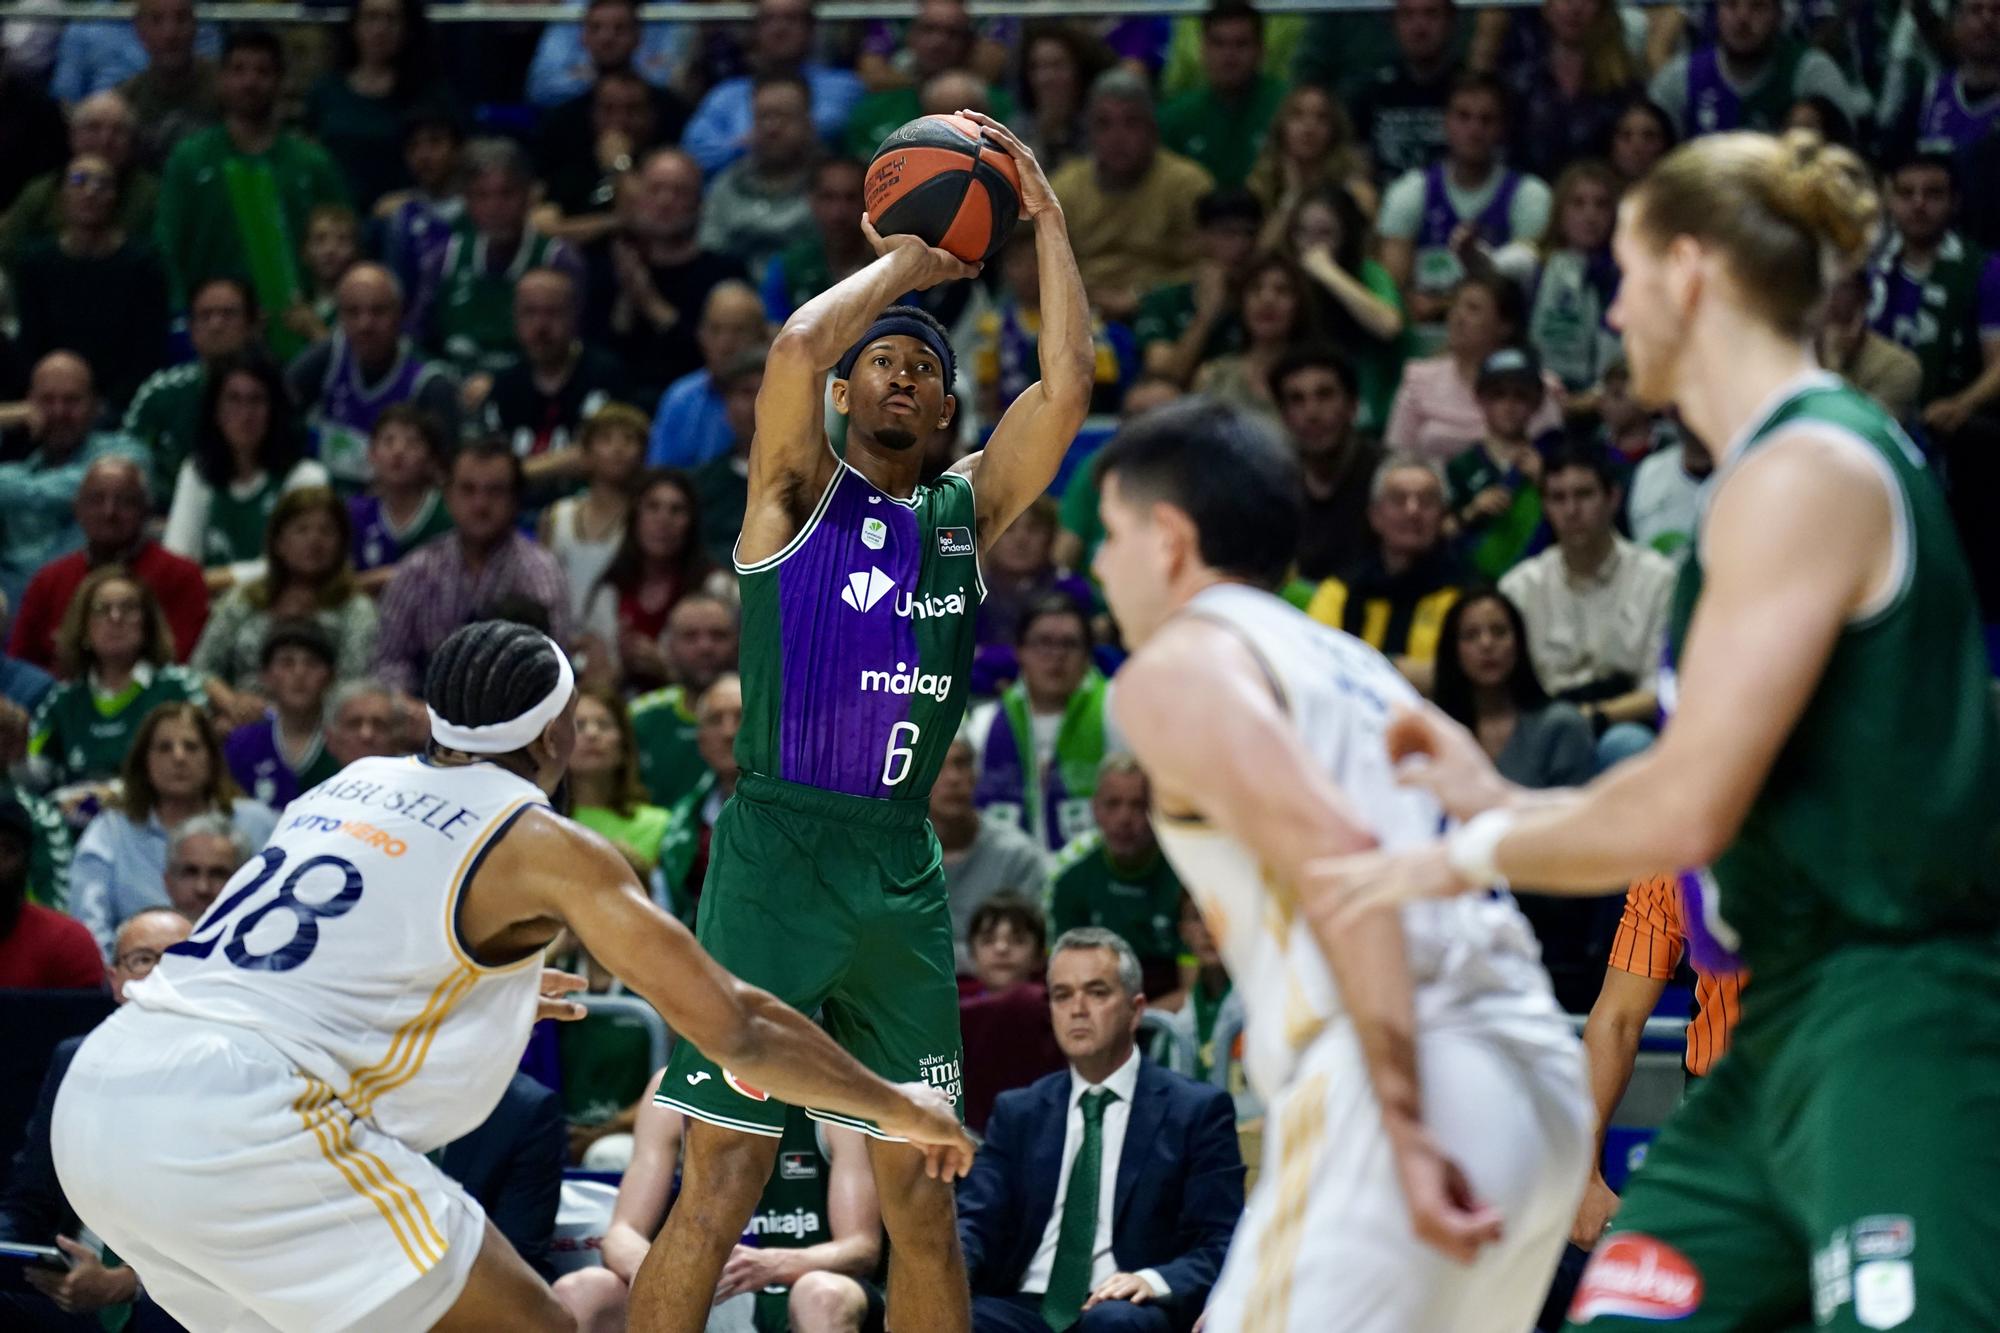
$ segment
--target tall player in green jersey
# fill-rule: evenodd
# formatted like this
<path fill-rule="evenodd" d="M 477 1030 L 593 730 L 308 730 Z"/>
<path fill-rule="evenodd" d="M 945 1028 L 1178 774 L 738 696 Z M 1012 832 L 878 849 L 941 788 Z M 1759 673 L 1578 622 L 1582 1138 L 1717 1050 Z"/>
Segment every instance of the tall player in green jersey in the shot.
<path fill-rule="evenodd" d="M 1507 789 L 1470 736 L 1433 713 L 1406 717 L 1390 746 L 1464 824 L 1432 848 L 1326 862 L 1339 916 L 1398 899 L 1478 890 L 1500 879 L 1570 893 L 1598 893 L 1647 873 L 1680 873 L 1691 940 L 1713 966 L 1735 959 L 1751 971 L 1732 1048 L 1665 1127 L 1586 1272 L 1570 1317 L 1593 1332 L 1673 1326 L 1697 1332 L 1802 1328 L 2000 1329 L 2000 925 L 2000 741 L 1970 580 L 1941 496 L 1911 443 L 1877 405 L 1813 365 L 1807 327 L 1832 278 L 1861 259 L 1878 205 L 1858 161 L 1809 137 L 1735 134 L 1701 138 L 1668 157 L 1623 202 L 1614 247 L 1624 278 L 1611 316 L 1623 333 L 1638 397 L 1674 405 L 1720 461 L 1673 603 L 1662 701 L 1671 716 L 1654 748 L 1576 792 L 1528 795 Z"/>
<path fill-rule="evenodd" d="M 878 260 L 796 311 L 772 345 L 756 409 L 744 525 L 734 555 L 742 587 L 743 720 L 736 747 L 742 775 L 715 828 L 696 935 L 738 975 L 764 982 L 803 1012 L 821 1012 L 831 1034 L 866 1066 L 894 1082 L 922 1081 L 958 1099 L 961 1057 L 953 948 L 939 845 L 927 822 L 927 797 L 965 712 L 983 553 L 1049 484 L 1085 415 L 1095 367 L 1083 289 L 1058 204 L 1031 152 L 995 121 L 967 112 L 1016 161 L 1042 279 L 1041 380 L 1013 402 L 986 446 L 929 486 L 918 481 L 925 441 L 951 424 L 953 353 L 943 329 L 920 311 L 888 305 L 901 294 L 973 276 L 978 270 L 911 237 L 870 235 Z M 656 1098 L 691 1117 L 681 1196 L 633 1286 L 632 1328 L 693 1333 L 704 1325 L 718 1275 L 776 1161 L 786 1108 L 685 1044 L 675 1050 Z M 867 1123 L 807 1108 L 811 1114 L 868 1132 L 884 1221 L 890 1237 L 889 1327 L 926 1333 L 965 1333 L 970 1306 L 949 1186 L 925 1176 L 922 1156 Z M 824 404 L 829 370 L 833 408 L 848 418 L 844 462 L 828 444 Z"/>

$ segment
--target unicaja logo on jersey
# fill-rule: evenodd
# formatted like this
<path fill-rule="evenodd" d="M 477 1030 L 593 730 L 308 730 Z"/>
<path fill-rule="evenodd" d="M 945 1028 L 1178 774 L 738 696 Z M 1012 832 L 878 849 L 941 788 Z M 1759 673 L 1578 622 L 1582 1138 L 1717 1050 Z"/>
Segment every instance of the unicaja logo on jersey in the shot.
<path fill-rule="evenodd" d="M 1690 1260 L 1675 1248 L 1641 1232 L 1612 1236 L 1597 1248 L 1579 1286 L 1569 1314 L 1573 1322 L 1586 1325 L 1601 1315 L 1660 1321 L 1679 1320 L 1699 1309 L 1704 1281 Z"/>
<path fill-rule="evenodd" d="M 841 600 L 850 607 L 864 613 L 873 609 L 895 585 L 895 581 L 877 567 L 872 567 L 866 573 L 854 572 L 848 576 L 847 585 L 841 592 Z"/>

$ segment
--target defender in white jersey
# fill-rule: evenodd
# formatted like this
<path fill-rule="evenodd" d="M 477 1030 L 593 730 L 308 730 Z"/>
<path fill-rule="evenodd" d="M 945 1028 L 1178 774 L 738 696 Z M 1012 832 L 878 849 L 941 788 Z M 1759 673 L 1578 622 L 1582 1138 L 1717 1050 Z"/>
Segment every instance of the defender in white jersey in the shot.
<path fill-rule="evenodd" d="M 53 1109 L 52 1153 L 65 1192 L 83 1220 L 132 1265 L 158 1304 L 200 1333 L 258 1330 L 568 1330 L 571 1319 L 471 1199 L 423 1156 L 485 1120 L 516 1067 L 541 1004 L 543 947 L 564 927 L 657 1008 L 675 1032 L 771 1094 L 883 1121 L 925 1148 L 932 1173 L 951 1177 L 969 1163 L 970 1147 L 948 1102 L 927 1087 L 893 1087 L 868 1073 L 797 1012 L 722 972 L 679 924 L 652 905 L 618 851 L 549 808 L 574 743 L 575 688 L 569 663 L 550 640 L 522 626 L 490 621 L 461 630 L 440 647 L 427 675 L 433 745 L 423 757 L 361 759 L 293 802 L 267 847 L 235 876 L 195 929 L 81 1046 Z"/>
<path fill-rule="evenodd" d="M 1318 928 L 1303 909 L 1313 862 L 1364 846 L 1411 846 L 1435 837 L 1444 820 L 1432 797 L 1397 785 L 1381 737 L 1392 707 L 1418 698 L 1389 662 L 1357 639 L 1314 623 L 1264 590 L 1287 573 L 1296 550 L 1300 488 L 1291 452 L 1251 416 L 1198 398 L 1142 416 L 1105 447 L 1098 463 L 1106 537 L 1094 564 L 1125 638 L 1136 650 L 1113 686 L 1113 715 L 1154 782 L 1160 840 L 1208 923 L 1247 1009 L 1246 1073 L 1266 1106 L 1263 1170 L 1208 1311 L 1209 1333 L 1522 1333 L 1534 1325 L 1585 1181 L 1592 1126 L 1580 1050 L 1553 998 L 1528 926 L 1504 892 L 1375 917 L 1337 935 Z"/>

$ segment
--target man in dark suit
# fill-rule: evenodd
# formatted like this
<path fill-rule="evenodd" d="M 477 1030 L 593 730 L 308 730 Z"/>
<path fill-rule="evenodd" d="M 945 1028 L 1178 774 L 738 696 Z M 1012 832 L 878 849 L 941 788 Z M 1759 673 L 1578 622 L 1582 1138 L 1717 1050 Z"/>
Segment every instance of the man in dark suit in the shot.
<path fill-rule="evenodd" d="M 1070 1067 L 996 1099 L 986 1141 L 959 1193 L 959 1224 L 972 1291 L 974 1333 L 1188 1333 L 1205 1305 L 1243 1208 L 1245 1172 L 1228 1095 L 1144 1061 L 1134 1043 L 1144 1003 L 1139 962 L 1126 942 L 1107 930 L 1080 927 L 1057 940 L 1048 968 L 1050 1021 Z"/>
<path fill-rule="evenodd" d="M 525 1073 L 516 1072 L 496 1108 L 480 1126 L 432 1153 L 439 1167 L 479 1202 L 492 1223 L 530 1265 L 548 1279 L 554 1276 L 546 1261 L 556 1226 L 568 1140 L 559 1096 Z"/>

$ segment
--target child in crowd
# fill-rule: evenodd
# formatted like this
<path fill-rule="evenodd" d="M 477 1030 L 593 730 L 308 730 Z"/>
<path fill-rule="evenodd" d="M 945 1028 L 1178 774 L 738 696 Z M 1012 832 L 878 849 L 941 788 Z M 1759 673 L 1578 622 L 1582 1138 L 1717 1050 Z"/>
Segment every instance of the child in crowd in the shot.
<path fill-rule="evenodd" d="M 360 258 L 360 223 L 353 211 L 342 204 L 321 205 L 311 212 L 301 254 L 305 286 L 284 318 L 287 327 L 310 343 L 326 338 L 336 321 L 335 290 L 341 278 Z"/>
<path fill-rule="evenodd" d="M 430 413 L 407 403 L 385 408 L 375 424 L 367 450 L 372 480 L 367 491 L 349 498 L 348 504 L 354 544 L 353 561 L 360 585 L 365 591 L 378 592 L 394 573 L 395 566 L 406 554 L 453 527 L 440 490 L 448 459 L 448 446 L 442 425 Z"/>
<path fill-rule="evenodd" d="M 262 692 L 272 705 L 264 717 L 232 730 L 223 745 L 226 764 L 237 785 L 256 800 L 279 812 L 302 792 L 333 776 L 341 766 L 325 748 L 323 732 L 326 699 L 336 671 L 336 650 L 326 631 L 313 621 L 301 619 L 275 622 L 266 638 L 262 656 Z"/>
<path fill-rule="evenodd" d="M 582 494 L 558 500 L 542 513 L 538 539 L 555 555 L 569 582 L 572 614 L 582 621 L 591 592 L 607 569 L 625 531 L 635 498 L 635 485 L 644 461 L 650 420 L 632 406 L 614 403 L 603 406 L 584 420 L 577 446 L 586 487 Z"/>
<path fill-rule="evenodd" d="M 1486 579 L 1495 580 L 1545 542 L 1539 486 L 1542 460 L 1529 428 L 1546 397 L 1541 369 L 1531 352 L 1508 347 L 1489 356 L 1476 379 L 1475 392 L 1486 423 L 1483 439 L 1452 459 L 1447 468 L 1450 510 L 1467 563 Z"/>
<path fill-rule="evenodd" d="M 1617 292 L 1620 274 L 1609 250 L 1619 191 L 1619 180 L 1605 163 L 1585 160 L 1568 167 L 1557 181 L 1551 224 L 1542 244 L 1541 265 L 1531 305 L 1527 338 L 1570 395 L 1566 407 L 1571 416 L 1588 415 L 1596 406 L 1591 392 L 1619 354 L 1619 337 L 1609 329 L 1605 316 Z"/>

